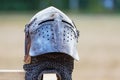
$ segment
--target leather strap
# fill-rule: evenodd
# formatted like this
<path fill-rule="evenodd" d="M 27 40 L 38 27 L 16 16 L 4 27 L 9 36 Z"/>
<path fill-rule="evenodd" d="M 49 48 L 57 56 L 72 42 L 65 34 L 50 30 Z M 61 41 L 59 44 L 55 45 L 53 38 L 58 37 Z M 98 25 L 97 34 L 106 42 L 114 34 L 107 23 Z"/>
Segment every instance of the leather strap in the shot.
<path fill-rule="evenodd" d="M 29 54 L 30 47 L 31 45 L 31 41 L 29 33 L 29 29 L 28 31 L 29 27 L 30 26 L 26 25 L 25 30 L 25 50 L 24 63 L 27 64 L 31 63 L 31 56 Z"/>

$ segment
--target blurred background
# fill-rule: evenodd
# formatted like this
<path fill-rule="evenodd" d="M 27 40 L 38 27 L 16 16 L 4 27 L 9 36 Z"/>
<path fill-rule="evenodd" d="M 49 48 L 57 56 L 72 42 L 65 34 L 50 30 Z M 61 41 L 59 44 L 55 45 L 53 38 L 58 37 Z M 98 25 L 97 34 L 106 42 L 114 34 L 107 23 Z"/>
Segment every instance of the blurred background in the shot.
<path fill-rule="evenodd" d="M 69 16 L 75 23 L 80 32 L 80 34 L 78 46 L 78 50 L 80 58 L 80 61 L 75 61 L 75 65 L 73 73 L 73 80 L 120 80 L 120 0 L 0 0 L 0 70 L 9 69 L 9 70 L 14 69 L 22 69 L 24 53 L 24 28 L 25 24 L 27 24 L 33 15 L 39 11 L 50 6 L 53 6 L 61 10 Z M 18 77 L 20 78 L 15 80 L 21 80 L 24 78 L 22 77 Z M 0 79 L 0 80 L 4 80 L 6 79 L 1 78 Z"/>

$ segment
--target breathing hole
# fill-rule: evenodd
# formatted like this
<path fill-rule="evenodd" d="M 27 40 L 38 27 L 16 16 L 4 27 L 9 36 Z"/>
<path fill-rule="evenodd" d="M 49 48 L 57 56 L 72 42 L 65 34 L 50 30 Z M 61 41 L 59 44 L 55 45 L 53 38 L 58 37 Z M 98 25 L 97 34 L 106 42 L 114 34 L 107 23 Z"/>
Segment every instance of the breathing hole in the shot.
<path fill-rule="evenodd" d="M 54 37 L 51 38 L 54 39 Z"/>
<path fill-rule="evenodd" d="M 54 35 L 54 33 L 51 34 Z"/>
<path fill-rule="evenodd" d="M 53 31 L 53 29 L 50 30 Z"/>

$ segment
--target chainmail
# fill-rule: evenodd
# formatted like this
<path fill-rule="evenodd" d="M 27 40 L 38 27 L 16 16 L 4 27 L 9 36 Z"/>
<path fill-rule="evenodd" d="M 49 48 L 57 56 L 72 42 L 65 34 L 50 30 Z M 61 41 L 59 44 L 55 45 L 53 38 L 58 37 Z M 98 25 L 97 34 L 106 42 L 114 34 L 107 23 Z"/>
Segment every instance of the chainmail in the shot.
<path fill-rule="evenodd" d="M 42 76 L 41 75 L 45 72 L 50 72 L 48 73 L 53 72 L 55 72 L 59 78 L 58 80 L 72 80 L 71 75 L 72 77 L 72 73 L 74 66 L 74 59 L 68 55 L 67 54 L 59 53 L 52 53 L 47 54 L 44 54 L 39 56 L 33 57 L 32 56 L 32 60 L 30 64 L 24 64 L 23 67 L 25 71 L 25 80 L 42 80 Z"/>

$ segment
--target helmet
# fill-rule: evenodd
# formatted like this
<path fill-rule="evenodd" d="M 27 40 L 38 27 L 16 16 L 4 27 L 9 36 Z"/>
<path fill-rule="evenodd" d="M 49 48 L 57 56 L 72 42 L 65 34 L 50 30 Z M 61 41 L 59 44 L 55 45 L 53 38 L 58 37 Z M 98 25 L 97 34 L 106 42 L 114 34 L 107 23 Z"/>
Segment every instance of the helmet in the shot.
<path fill-rule="evenodd" d="M 69 19 L 63 12 L 59 10 L 54 7 L 49 7 L 39 12 L 34 16 L 32 18 L 29 23 L 29 24 L 26 25 L 25 30 L 26 37 L 25 44 L 25 54 L 29 54 L 31 56 L 36 56 L 44 54 L 53 53 L 51 52 L 63 53 L 69 55 L 74 58 L 74 59 L 79 60 L 79 58 L 76 46 L 77 42 L 78 42 L 79 32 L 72 21 L 72 20 Z"/>

